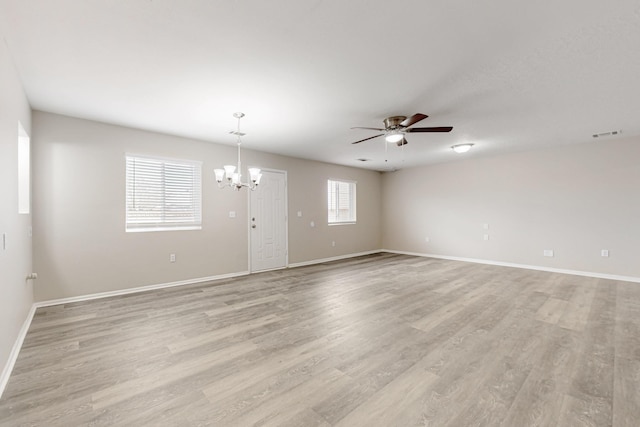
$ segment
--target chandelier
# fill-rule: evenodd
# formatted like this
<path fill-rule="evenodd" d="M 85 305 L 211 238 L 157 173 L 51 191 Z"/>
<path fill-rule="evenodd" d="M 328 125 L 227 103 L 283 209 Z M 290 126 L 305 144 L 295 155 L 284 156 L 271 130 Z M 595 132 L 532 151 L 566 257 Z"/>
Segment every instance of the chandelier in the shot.
<path fill-rule="evenodd" d="M 244 133 L 240 132 L 240 120 L 245 114 L 241 112 L 237 112 L 232 115 L 238 119 L 237 130 L 228 132 L 237 136 L 237 167 L 233 165 L 226 165 L 221 169 L 214 169 L 217 183 L 219 188 L 229 187 L 237 191 L 243 187 L 247 187 L 251 190 L 255 190 L 259 183 L 262 176 L 260 168 L 248 168 L 250 178 L 249 182 L 242 183 L 240 150 L 241 142 L 241 137 L 245 135 Z"/>

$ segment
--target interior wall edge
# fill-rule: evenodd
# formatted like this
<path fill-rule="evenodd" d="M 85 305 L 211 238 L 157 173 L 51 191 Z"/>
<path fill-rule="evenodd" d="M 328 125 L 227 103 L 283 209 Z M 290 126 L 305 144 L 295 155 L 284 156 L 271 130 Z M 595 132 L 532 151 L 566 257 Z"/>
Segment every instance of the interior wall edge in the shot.
<path fill-rule="evenodd" d="M 26 280 L 27 276 L 33 272 L 33 248 L 31 231 L 33 215 L 33 163 L 26 160 L 32 159 L 33 136 L 31 107 L 23 86 L 22 81 L 4 38 L 0 34 L 0 211 L 0 296 L 0 373 L 0 395 L 1 395 L 26 332 L 25 320 L 28 316 L 34 300 L 32 280 Z"/>

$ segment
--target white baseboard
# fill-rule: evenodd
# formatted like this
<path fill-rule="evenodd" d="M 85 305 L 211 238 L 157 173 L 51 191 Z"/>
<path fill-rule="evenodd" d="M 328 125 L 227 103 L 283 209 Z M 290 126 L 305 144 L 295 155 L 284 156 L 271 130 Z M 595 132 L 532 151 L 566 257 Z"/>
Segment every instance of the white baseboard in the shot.
<path fill-rule="evenodd" d="M 527 265 L 505 262 L 487 260 L 470 258 L 459 257 L 420 253 L 382 249 L 381 252 L 391 253 L 415 256 L 459 261 L 483 264 L 509 267 L 533 270 L 558 273 L 606 279 L 631 282 L 640 283 L 640 277 L 625 276 L 606 274 L 594 272 L 589 272 L 565 269 Z"/>
<path fill-rule="evenodd" d="M 149 285 L 140 287 L 98 293 L 66 298 L 51 300 L 49 300 L 33 303 L 36 308 L 70 303 L 104 298 L 148 291 L 153 290 L 186 285 L 195 284 L 206 282 L 243 276 L 248 275 L 249 271 L 245 271 L 237 273 L 232 273 L 221 275 L 199 278 L 185 280 L 160 284 Z"/>
<path fill-rule="evenodd" d="M 2 395 L 8 382 L 18 356 L 25 338 L 28 331 L 36 310 L 35 305 L 32 305 L 22 326 L 17 337 L 4 368 L 0 377 L 0 398 Z"/>
<path fill-rule="evenodd" d="M 384 251 L 382 250 L 373 250 L 371 251 L 361 252 L 332 257 L 329 258 L 317 259 L 295 263 L 290 263 L 288 267 L 293 268 L 311 265 L 323 263 L 340 260 L 362 256 L 374 254 L 379 253 Z"/>
<path fill-rule="evenodd" d="M 250 271 L 242 271 L 242 272 L 206 277 L 191 279 L 180 281 L 158 284 L 144 286 L 84 295 L 72 297 L 34 302 L 36 308 L 91 300 L 142 292 L 159 289 L 187 285 L 250 275 Z M 333 261 L 360 256 L 368 255 L 381 252 L 381 250 L 370 251 L 350 254 L 328 258 L 314 260 L 297 263 L 289 264 L 287 268 L 291 268 Z M 263 270 L 255 273 L 265 272 L 271 270 Z M 272 270 L 278 270 L 279 268 Z"/>
<path fill-rule="evenodd" d="M 479 259 L 402 251 L 384 249 L 374 250 L 300 262 L 288 264 L 288 268 L 293 268 L 335 261 L 384 252 L 391 253 L 450 260 L 526 269 L 599 278 L 640 283 L 640 277 L 624 276 L 546 267 Z M 117 296 L 159 289 L 194 284 L 249 275 L 249 271 L 241 272 L 179 281 L 98 293 L 66 298 L 42 301 L 34 303 L 31 311 L 35 312 L 36 308 Z M 31 318 L 28 319 L 30 325 Z"/>
<path fill-rule="evenodd" d="M 250 271 L 243 271 L 241 272 L 179 281 L 118 290 L 58 299 L 47 300 L 34 303 L 35 308 L 78 302 L 136 293 L 165 288 L 194 284 L 243 276 L 249 275 Z M 360 256 L 368 255 L 381 252 L 381 250 L 375 250 L 364 252 L 351 254 L 290 264 L 287 266 L 290 268 L 298 267 Z M 255 273 L 258 273 L 271 270 L 263 270 Z"/>

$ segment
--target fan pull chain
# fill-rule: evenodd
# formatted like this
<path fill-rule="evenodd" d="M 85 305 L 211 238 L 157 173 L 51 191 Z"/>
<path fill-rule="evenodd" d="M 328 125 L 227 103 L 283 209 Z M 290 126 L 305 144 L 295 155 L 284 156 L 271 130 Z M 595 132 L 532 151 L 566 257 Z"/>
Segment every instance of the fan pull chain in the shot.
<path fill-rule="evenodd" d="M 384 143 L 385 149 L 385 165 L 388 165 L 388 145 L 385 139 Z"/>

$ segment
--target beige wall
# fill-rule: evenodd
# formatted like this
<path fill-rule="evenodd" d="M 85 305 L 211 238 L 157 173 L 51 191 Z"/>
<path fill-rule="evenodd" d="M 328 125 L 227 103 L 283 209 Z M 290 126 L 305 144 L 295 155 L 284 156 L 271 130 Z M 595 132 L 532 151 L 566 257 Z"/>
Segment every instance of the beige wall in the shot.
<path fill-rule="evenodd" d="M 218 190 L 212 169 L 236 160 L 236 147 L 175 137 L 40 112 L 33 113 L 34 167 L 34 262 L 39 278 L 35 289 L 36 299 L 40 301 L 248 271 L 248 191 Z M 288 173 L 289 242 L 289 263 L 296 263 L 380 249 L 381 174 L 375 172 L 243 150 L 243 165 L 282 170 Z M 125 233 L 125 173 L 124 154 L 132 153 L 199 160 L 203 161 L 203 228 L 199 231 L 182 231 Z M 326 182 L 327 178 L 339 178 L 357 181 L 357 225 L 327 227 L 326 210 Z M 169 263 L 169 253 L 176 253 L 177 262 Z M 228 211 L 236 211 L 236 219 L 229 218 Z M 296 217 L 298 210 L 303 212 L 303 218 Z M 313 220 L 317 227 L 308 226 Z"/>
<path fill-rule="evenodd" d="M 385 249 L 632 277 L 640 277 L 640 227 L 635 223 L 640 216 L 640 199 L 638 195 L 640 138 L 626 138 L 540 151 L 466 160 L 453 163 L 410 169 L 385 174 L 251 151 L 243 150 L 244 165 L 288 171 L 289 262 L 293 264 L 362 252 Z M 217 190 L 212 169 L 220 165 L 235 162 L 235 147 L 175 137 L 40 112 L 33 113 L 34 198 L 34 264 L 39 276 L 35 291 L 40 301 L 248 271 L 247 191 Z M 124 152 L 203 160 L 203 227 L 202 231 L 124 233 Z M 358 225 L 329 227 L 326 222 L 326 181 L 329 177 L 358 181 Z M 554 258 L 542 257 L 544 249 L 554 249 Z M 170 252 L 177 254 L 177 263 L 168 262 Z M 610 250 L 610 258 L 599 256 L 602 249 Z M 237 211 L 236 219 L 227 217 L 230 210 Z"/>
<path fill-rule="evenodd" d="M 608 139 L 608 140 L 541 151 L 513 154 L 403 170 L 383 175 L 383 248 L 392 250 L 476 259 L 640 278 L 640 138 Z M 554 249 L 554 258 L 543 257 L 544 249 Z M 602 248 L 610 251 L 610 258 L 600 257 Z M 482 240 L 485 233 L 490 235 L 488 241 Z M 483 230 L 483 224 L 489 224 L 489 230 Z"/>
<path fill-rule="evenodd" d="M 25 280 L 32 268 L 31 239 L 28 235 L 28 230 L 31 225 L 31 214 L 18 214 L 18 120 L 29 134 L 31 125 L 31 111 L 20 82 L 5 44 L 4 39 L 0 38 L 0 296 L 0 370 L 5 366 L 17 337 L 33 301 L 32 283 Z M 2 233 L 7 234 L 7 245 L 4 251 L 2 245 Z"/>

